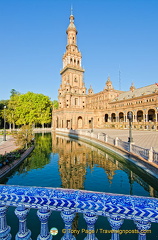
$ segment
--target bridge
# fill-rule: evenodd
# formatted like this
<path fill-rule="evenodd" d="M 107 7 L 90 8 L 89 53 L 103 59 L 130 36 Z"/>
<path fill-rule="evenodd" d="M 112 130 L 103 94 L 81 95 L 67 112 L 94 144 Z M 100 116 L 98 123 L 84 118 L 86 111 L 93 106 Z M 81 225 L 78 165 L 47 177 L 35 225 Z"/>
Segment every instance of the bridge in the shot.
<path fill-rule="evenodd" d="M 7 207 L 16 207 L 15 212 L 16 215 L 19 220 L 19 230 L 16 235 L 15 240 L 31 240 L 31 232 L 27 227 L 26 221 L 29 213 L 29 209 L 37 209 L 37 213 L 39 220 L 41 223 L 41 228 L 39 231 L 38 240 L 49 240 L 53 238 L 48 228 L 48 221 L 52 211 L 60 211 L 65 225 L 65 232 L 61 240 L 67 240 L 71 239 L 75 240 L 75 238 L 71 232 L 72 226 L 72 222 L 76 213 L 82 213 L 87 225 L 86 236 L 85 240 L 97 240 L 95 233 L 95 223 L 97 220 L 98 216 L 103 216 L 108 219 L 112 230 L 111 237 L 112 240 L 119 240 L 120 228 L 124 221 L 124 219 L 132 220 L 136 225 L 139 240 L 146 240 L 146 233 L 150 228 L 152 222 L 158 223 L 158 199 L 149 197 L 142 197 L 127 195 L 116 194 L 96 192 L 82 190 L 66 189 L 57 188 L 29 187 L 18 186 L 0 185 L 0 239 L 10 240 L 12 237 L 10 233 L 11 228 L 7 224 Z"/>

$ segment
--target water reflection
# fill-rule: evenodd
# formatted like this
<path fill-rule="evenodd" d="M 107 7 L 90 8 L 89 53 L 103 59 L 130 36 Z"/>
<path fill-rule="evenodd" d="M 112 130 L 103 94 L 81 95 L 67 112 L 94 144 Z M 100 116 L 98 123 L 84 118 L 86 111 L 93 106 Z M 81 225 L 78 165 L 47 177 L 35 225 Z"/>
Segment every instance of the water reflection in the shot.
<path fill-rule="evenodd" d="M 116 193 L 158 197 L 158 189 L 157 182 L 153 180 L 133 166 L 123 158 L 112 155 L 86 143 L 54 134 L 47 134 L 36 134 L 36 145 L 34 150 L 30 156 L 8 177 L 1 182 L 10 185 L 37 186 L 48 187 L 58 187 L 78 189 L 83 189 L 95 191 Z M 36 211 L 31 210 L 28 217 L 28 227 L 32 232 L 32 239 L 37 239 L 40 227 L 39 222 L 36 215 Z M 62 229 L 64 225 L 59 212 L 53 212 L 50 218 L 50 228 L 55 227 L 60 230 L 56 239 L 59 239 L 63 236 Z M 14 222 L 18 220 L 13 212 L 14 208 L 9 208 L 8 223 L 12 228 L 11 232 L 13 239 L 18 230 L 18 223 L 16 227 Z M 87 227 L 82 214 L 77 214 L 73 222 L 73 229 L 85 229 Z M 110 227 L 107 219 L 103 217 L 99 217 L 96 223 L 96 228 L 109 229 Z M 128 220 L 123 226 L 124 229 L 135 229 L 134 223 Z M 137 236 L 132 236 L 132 238 L 122 235 L 120 239 L 137 239 Z M 87 235 L 82 234 L 77 236 L 78 240 L 84 239 Z M 98 239 L 103 239 L 103 235 L 97 235 Z M 107 234 L 105 238 L 110 239 L 110 235 Z"/>
<path fill-rule="evenodd" d="M 41 169 L 46 165 L 50 163 L 50 157 L 49 157 L 52 151 L 51 136 L 51 134 L 47 134 L 49 133 L 45 134 L 36 134 L 35 141 L 35 146 L 36 146 L 34 151 L 31 157 L 27 158 L 27 159 L 24 163 L 24 164 L 20 166 L 18 171 L 19 171 L 20 175 L 22 173 L 26 173 L 30 171 L 30 170 L 37 169 Z"/>
<path fill-rule="evenodd" d="M 115 157 L 100 150 L 95 147 L 85 143 L 66 137 L 61 136 L 53 134 L 52 139 L 52 151 L 59 154 L 59 162 L 58 160 L 59 170 L 60 174 L 63 188 L 85 189 L 85 184 L 87 172 L 87 169 L 89 169 L 91 173 L 97 169 L 95 168 L 99 168 L 104 170 L 109 183 L 109 186 L 113 184 L 115 175 L 119 175 L 123 171 L 126 175 L 128 179 L 128 182 L 124 180 L 123 174 L 120 177 L 120 188 L 122 187 L 121 185 L 129 185 L 129 191 L 124 194 L 137 195 L 134 191 L 135 185 L 136 183 L 144 188 L 149 194 L 139 194 L 142 195 L 148 195 L 154 197 L 158 196 L 157 188 L 151 184 L 147 183 L 148 178 L 135 167 L 130 164 L 124 159 L 120 159 Z M 118 188 L 115 193 L 121 193 Z"/>

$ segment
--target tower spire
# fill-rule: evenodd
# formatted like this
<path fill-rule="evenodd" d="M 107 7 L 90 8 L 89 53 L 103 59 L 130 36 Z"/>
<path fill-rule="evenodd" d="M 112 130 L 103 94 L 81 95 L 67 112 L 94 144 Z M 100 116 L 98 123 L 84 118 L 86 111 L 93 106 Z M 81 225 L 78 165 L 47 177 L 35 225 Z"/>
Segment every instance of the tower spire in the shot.
<path fill-rule="evenodd" d="M 71 17 L 73 14 L 73 6 L 71 4 Z"/>

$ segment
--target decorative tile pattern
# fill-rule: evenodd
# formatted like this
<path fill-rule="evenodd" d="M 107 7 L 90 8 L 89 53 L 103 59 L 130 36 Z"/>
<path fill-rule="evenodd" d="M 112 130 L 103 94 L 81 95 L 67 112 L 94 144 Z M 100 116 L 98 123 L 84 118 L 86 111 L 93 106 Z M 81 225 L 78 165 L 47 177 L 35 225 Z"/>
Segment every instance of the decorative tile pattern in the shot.
<path fill-rule="evenodd" d="M 137 221 L 143 220 L 147 220 L 151 222 L 158 222 L 158 199 L 154 198 L 132 196 L 116 194 L 105 193 L 95 192 L 80 190 L 67 189 L 53 188 L 31 187 L 12 186 L 0 185 L 0 204 L 8 206 L 17 206 L 20 204 L 24 204 L 28 208 L 33 208 L 40 209 L 41 207 L 52 210 L 63 211 L 72 210 L 76 212 L 83 213 L 89 213 L 97 215 L 107 216 L 109 217 L 114 216 L 118 216 L 124 219 L 131 219 Z"/>

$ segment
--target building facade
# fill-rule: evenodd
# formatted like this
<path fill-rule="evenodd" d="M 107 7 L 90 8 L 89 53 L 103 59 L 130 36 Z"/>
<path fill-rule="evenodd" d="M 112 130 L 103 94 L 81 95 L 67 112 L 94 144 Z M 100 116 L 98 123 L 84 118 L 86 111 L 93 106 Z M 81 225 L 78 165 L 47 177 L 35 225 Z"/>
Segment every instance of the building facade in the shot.
<path fill-rule="evenodd" d="M 56 128 L 81 129 L 86 128 L 128 128 L 128 113 L 130 110 L 133 114 L 133 128 L 142 130 L 149 129 L 158 130 L 158 83 L 136 89 L 132 83 L 129 91 L 124 92 L 113 88 L 112 83 L 108 76 L 104 89 L 98 93 L 94 93 L 92 87 L 88 88 L 88 93 L 84 82 L 84 70 L 82 66 L 82 57 L 81 53 L 78 49 L 77 42 L 77 30 L 74 21 L 74 17 L 71 13 L 70 18 L 70 22 L 66 31 L 67 35 L 67 40 L 66 51 L 63 56 L 63 67 L 60 72 L 62 81 L 58 91 L 58 95 L 59 109 L 53 110 L 52 117 L 52 125 L 53 129 Z"/>

